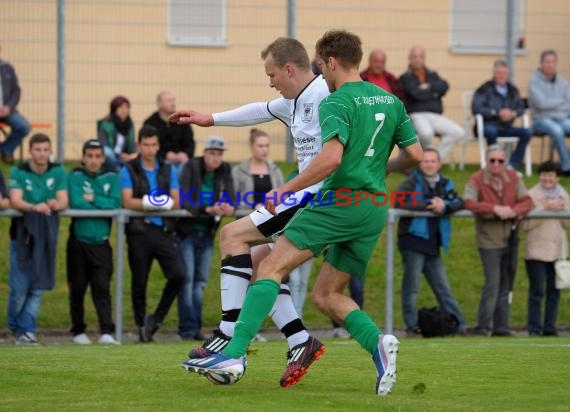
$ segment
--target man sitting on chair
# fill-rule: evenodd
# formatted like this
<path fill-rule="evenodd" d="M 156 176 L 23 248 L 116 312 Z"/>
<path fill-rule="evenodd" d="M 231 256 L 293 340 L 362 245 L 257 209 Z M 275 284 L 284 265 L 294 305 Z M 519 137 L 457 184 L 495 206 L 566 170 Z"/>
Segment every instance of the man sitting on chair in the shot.
<path fill-rule="evenodd" d="M 513 84 L 508 81 L 509 75 L 509 68 L 507 62 L 503 60 L 496 60 L 493 66 L 493 78 L 486 82 L 475 91 L 472 102 L 472 111 L 474 115 L 482 114 L 484 121 L 484 128 L 483 133 L 489 146 L 495 144 L 499 136 L 506 137 L 518 137 L 519 141 L 509 160 L 509 165 L 516 169 L 522 164 L 526 148 L 532 135 L 531 128 L 513 127 L 513 123 L 516 118 L 524 114 L 524 103 L 520 97 L 518 90 Z"/>

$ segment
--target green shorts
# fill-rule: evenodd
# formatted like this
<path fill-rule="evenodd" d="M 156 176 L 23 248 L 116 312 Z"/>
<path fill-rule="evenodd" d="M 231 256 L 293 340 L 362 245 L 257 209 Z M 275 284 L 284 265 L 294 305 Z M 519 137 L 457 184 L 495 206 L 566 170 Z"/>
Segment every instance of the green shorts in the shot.
<path fill-rule="evenodd" d="M 387 219 L 388 205 L 379 206 L 368 200 L 360 201 L 358 205 L 355 204 L 355 194 L 351 194 L 352 203 L 348 204 L 346 192 L 340 200 L 333 192 L 332 201 L 329 205 L 329 195 L 325 192 L 322 197 L 322 202 L 308 205 L 297 212 L 284 229 L 284 234 L 298 249 L 310 249 L 316 257 L 329 245 L 325 260 L 338 270 L 360 278 L 364 278 L 368 262 Z"/>

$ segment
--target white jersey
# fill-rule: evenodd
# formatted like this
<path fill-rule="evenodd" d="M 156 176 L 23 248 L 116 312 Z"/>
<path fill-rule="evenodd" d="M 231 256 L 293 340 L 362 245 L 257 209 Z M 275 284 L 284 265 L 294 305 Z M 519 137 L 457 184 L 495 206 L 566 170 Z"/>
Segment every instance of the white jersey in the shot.
<path fill-rule="evenodd" d="M 286 126 L 290 127 L 298 162 L 299 173 L 303 172 L 322 149 L 321 130 L 319 122 L 318 109 L 322 100 L 330 94 L 324 78 L 319 75 L 314 78 L 299 94 L 295 99 L 289 99 L 279 98 L 266 103 L 261 102 L 248 104 L 236 109 L 220 113 L 213 113 L 214 124 L 222 126 L 246 126 L 271 121 L 277 119 L 283 122 Z M 322 185 L 322 180 L 299 193 L 299 200 L 305 191 L 316 194 Z"/>

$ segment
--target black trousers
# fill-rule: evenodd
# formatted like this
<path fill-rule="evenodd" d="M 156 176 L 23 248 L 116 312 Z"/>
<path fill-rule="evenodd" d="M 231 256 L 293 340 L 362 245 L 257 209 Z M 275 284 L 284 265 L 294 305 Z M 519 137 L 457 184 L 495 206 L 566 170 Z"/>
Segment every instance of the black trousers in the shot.
<path fill-rule="evenodd" d="M 160 324 L 164 320 L 173 302 L 176 298 L 180 289 L 184 285 L 185 271 L 183 259 L 179 250 L 175 234 L 164 232 L 161 227 L 145 222 L 145 232 L 140 234 L 127 234 L 128 250 L 128 259 L 132 274 L 131 292 L 135 324 L 143 326 L 146 313 L 146 294 L 149 274 L 153 260 L 157 260 L 167 280 L 157 307 L 154 313 L 155 318 Z"/>
<path fill-rule="evenodd" d="M 88 286 L 90 286 L 92 299 L 98 316 L 100 332 L 102 334 L 112 334 L 114 330 L 111 314 L 111 306 L 110 285 L 113 269 L 113 258 L 112 250 L 108 242 L 100 245 L 88 244 L 79 241 L 71 234 L 67 243 L 67 279 L 69 291 L 69 302 L 72 325 L 71 332 L 75 335 L 85 333 L 86 327 L 84 320 L 84 300 Z"/>

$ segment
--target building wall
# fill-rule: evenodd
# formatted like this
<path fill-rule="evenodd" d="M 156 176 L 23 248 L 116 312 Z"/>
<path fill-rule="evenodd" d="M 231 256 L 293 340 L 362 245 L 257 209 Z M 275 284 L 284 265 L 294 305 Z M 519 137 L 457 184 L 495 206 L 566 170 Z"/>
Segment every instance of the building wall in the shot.
<path fill-rule="evenodd" d="M 278 97 L 277 93 L 269 88 L 259 51 L 275 38 L 287 33 L 287 0 L 227 0 L 227 29 L 229 46 L 225 48 L 179 47 L 167 45 L 167 0 L 77 0 L 66 2 L 66 102 L 65 149 L 66 159 L 79 158 L 82 141 L 95 136 L 95 121 L 107 114 L 109 100 L 118 93 L 127 96 L 132 102 L 132 117 L 138 130 L 144 119 L 154 111 L 155 95 L 162 90 L 172 90 L 178 98 L 178 107 L 207 112 L 224 110 L 249 101 L 263 101 Z M 409 47 L 418 44 L 427 48 L 427 65 L 450 82 L 450 90 L 444 101 L 447 115 L 463 124 L 461 96 L 465 90 L 473 89 L 490 77 L 492 62 L 501 55 L 475 55 L 455 54 L 449 51 L 451 0 L 420 1 L 354 0 L 315 0 L 310 2 L 297 2 L 296 19 L 296 35 L 313 55 L 315 41 L 329 28 L 345 28 L 361 35 L 366 57 L 373 48 L 381 47 L 388 53 L 388 69 L 398 75 L 406 69 Z M 0 56 L 16 66 L 23 92 L 19 110 L 34 122 L 48 122 L 54 125 L 47 132 L 56 138 L 56 0 L 20 0 L 2 2 L 0 20 Z M 555 48 L 559 53 L 559 72 L 570 79 L 570 48 L 566 40 L 569 34 L 570 2 L 563 0 L 525 1 L 525 31 L 526 53 L 515 58 L 515 82 L 525 96 L 529 77 L 537 65 L 540 53 L 545 48 Z M 226 155 L 229 160 L 237 161 L 248 156 L 248 128 L 215 128 L 208 129 L 194 128 L 199 144 L 209 133 L 227 137 L 230 148 Z M 273 157 L 277 160 L 285 160 L 285 128 L 276 121 L 263 126 L 273 137 Z M 478 159 L 475 144 L 470 144 L 468 160 L 474 162 Z"/>

